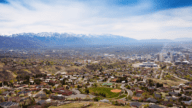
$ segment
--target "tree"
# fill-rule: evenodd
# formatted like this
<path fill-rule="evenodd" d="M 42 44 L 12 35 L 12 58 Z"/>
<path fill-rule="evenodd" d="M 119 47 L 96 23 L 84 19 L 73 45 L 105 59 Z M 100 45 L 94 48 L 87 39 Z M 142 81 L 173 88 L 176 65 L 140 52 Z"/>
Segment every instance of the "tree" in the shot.
<path fill-rule="evenodd" d="M 48 84 L 54 86 L 55 84 L 56 83 L 52 80 L 50 80 Z"/>
<path fill-rule="evenodd" d="M 130 95 L 126 98 L 129 100 L 133 99 L 132 98 Z"/>
<path fill-rule="evenodd" d="M 89 89 L 85 89 L 85 93 L 88 94 L 89 94 Z"/>
<path fill-rule="evenodd" d="M 42 81 L 40 79 L 36 79 L 35 78 L 34 83 L 38 85 L 41 84 Z"/>
<path fill-rule="evenodd" d="M 96 87 L 97 87 L 97 83 L 94 83 L 93 86 Z"/>
<path fill-rule="evenodd" d="M 142 96 L 146 99 L 149 97 L 149 93 L 148 92 L 144 92 L 143 94 L 142 92 Z"/>
<path fill-rule="evenodd" d="M 169 107 L 173 107 L 173 104 L 170 103 L 166 105 Z"/>
<path fill-rule="evenodd" d="M 149 106 L 149 104 L 147 104 L 143 105 L 144 108 L 148 108 Z"/>
<path fill-rule="evenodd" d="M 92 99 L 95 101 L 99 101 L 100 99 L 100 97 L 96 97 Z"/>
<path fill-rule="evenodd" d="M 62 81 L 62 85 L 66 85 L 66 82 L 64 78 Z"/>

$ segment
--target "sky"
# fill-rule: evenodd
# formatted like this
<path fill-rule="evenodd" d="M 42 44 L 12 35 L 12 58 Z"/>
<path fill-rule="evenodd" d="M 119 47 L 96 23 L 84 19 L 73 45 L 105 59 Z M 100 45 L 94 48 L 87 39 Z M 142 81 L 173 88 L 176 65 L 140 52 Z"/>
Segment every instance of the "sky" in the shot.
<path fill-rule="evenodd" d="M 192 38 L 192 0 L 0 0 L 0 35 L 7 35 L 19 33 L 26 33 L 33 32 L 31 33 L 47 32 L 70 33 L 78 34 L 95 35 L 100 35 L 107 34 L 118 35 L 138 39 L 171 39 L 189 37 L 187 38 Z"/>

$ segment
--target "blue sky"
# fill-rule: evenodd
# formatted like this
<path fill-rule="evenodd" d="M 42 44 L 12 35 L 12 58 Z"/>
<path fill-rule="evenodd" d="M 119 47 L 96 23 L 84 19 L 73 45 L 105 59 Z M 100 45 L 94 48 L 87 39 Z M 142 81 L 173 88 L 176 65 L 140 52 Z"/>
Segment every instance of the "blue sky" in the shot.
<path fill-rule="evenodd" d="M 122 36 L 129 37 L 137 39 L 170 39 L 188 37 L 192 37 L 192 0 L 29 0 L 0 0 L 0 35 L 28 32 L 32 32 L 36 33 L 41 32 L 56 32 L 63 33 L 88 34 L 86 35 L 94 34 L 98 35 L 105 34 L 121 35 Z"/>

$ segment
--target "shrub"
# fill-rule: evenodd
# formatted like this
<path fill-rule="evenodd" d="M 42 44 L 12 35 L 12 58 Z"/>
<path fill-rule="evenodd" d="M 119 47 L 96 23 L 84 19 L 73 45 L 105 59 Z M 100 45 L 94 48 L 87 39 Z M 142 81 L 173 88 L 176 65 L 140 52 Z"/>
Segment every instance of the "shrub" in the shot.
<path fill-rule="evenodd" d="M 98 101 L 102 98 L 98 97 L 93 98 L 94 101 Z"/>
<path fill-rule="evenodd" d="M 173 107 L 173 104 L 170 103 L 166 105 L 169 107 Z"/>
<path fill-rule="evenodd" d="M 24 94 L 20 94 L 19 97 L 24 97 Z"/>
<path fill-rule="evenodd" d="M 86 89 L 85 92 L 87 94 L 89 94 L 89 89 Z"/>

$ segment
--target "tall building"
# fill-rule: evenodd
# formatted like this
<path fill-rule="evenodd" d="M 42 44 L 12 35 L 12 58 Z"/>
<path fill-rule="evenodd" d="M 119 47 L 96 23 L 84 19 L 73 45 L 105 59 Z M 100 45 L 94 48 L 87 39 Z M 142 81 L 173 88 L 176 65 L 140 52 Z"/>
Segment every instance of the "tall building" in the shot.
<path fill-rule="evenodd" d="M 185 57 L 188 62 L 189 60 L 189 54 L 187 54 L 189 53 L 185 54 Z"/>
<path fill-rule="evenodd" d="M 170 54 L 172 53 L 168 52 L 167 55 L 170 56 Z"/>
<path fill-rule="evenodd" d="M 160 53 L 159 56 L 159 61 L 162 62 L 164 61 L 163 53 Z"/>
<path fill-rule="evenodd" d="M 157 60 L 160 61 L 159 54 L 157 54 Z"/>
<path fill-rule="evenodd" d="M 176 57 L 172 54 L 170 55 L 171 59 L 171 62 L 175 62 Z"/>

